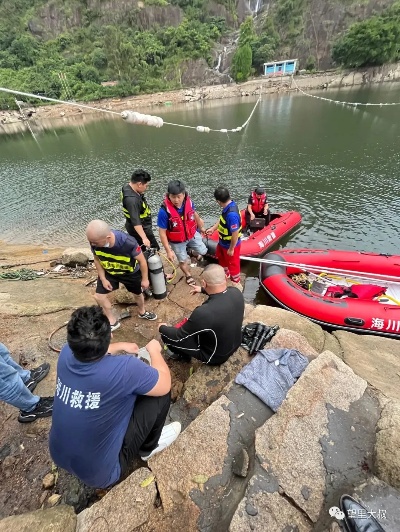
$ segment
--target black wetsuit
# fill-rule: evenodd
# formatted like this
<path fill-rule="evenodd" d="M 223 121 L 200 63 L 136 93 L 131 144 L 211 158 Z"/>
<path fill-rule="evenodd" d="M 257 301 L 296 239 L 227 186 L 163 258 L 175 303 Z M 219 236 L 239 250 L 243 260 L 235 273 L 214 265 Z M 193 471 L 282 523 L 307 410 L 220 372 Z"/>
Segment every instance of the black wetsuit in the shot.
<path fill-rule="evenodd" d="M 244 315 L 244 297 L 238 288 L 230 287 L 223 292 L 210 295 L 204 303 L 195 309 L 186 323 L 180 328 L 163 325 L 159 329 L 164 343 L 176 353 L 193 357 L 207 364 L 214 365 L 219 365 L 225 362 L 240 346 L 242 337 L 241 329 Z"/>

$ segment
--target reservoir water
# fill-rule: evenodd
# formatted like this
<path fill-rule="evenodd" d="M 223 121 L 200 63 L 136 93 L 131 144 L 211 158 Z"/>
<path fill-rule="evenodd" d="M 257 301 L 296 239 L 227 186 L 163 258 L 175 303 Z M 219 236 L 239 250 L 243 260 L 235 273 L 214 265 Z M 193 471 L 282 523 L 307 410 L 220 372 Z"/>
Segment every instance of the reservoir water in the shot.
<path fill-rule="evenodd" d="M 127 182 L 133 169 L 144 166 L 154 176 L 147 196 L 155 217 L 169 180 L 177 177 L 186 183 L 199 212 L 209 225 L 219 216 L 219 209 L 212 196 L 216 185 L 226 184 L 240 207 L 245 206 L 250 189 L 259 184 L 267 188 L 272 211 L 298 210 L 303 216 L 302 224 L 282 244 L 293 247 L 334 248 L 399 254 L 400 122 L 400 106 L 353 108 L 329 103 L 297 94 L 279 95 L 264 95 L 246 129 L 239 134 L 198 133 L 194 130 L 164 125 L 161 129 L 126 124 L 122 119 L 99 113 L 91 123 L 55 123 L 54 128 L 38 133 L 36 142 L 30 133 L 0 136 L 0 239 L 10 242 L 52 245 L 77 245 L 85 242 L 84 230 L 87 222 L 94 218 L 106 219 L 114 228 L 123 228 L 124 221 L 119 201 L 120 188 Z M 238 100 L 212 101 L 177 107 L 158 107 L 142 111 L 159 115 L 166 121 L 194 126 L 201 125 L 217 128 L 234 128 L 245 122 L 255 103 L 256 98 Z M 400 102 L 400 84 L 384 84 L 371 88 L 353 88 L 312 94 L 353 102 Z"/>

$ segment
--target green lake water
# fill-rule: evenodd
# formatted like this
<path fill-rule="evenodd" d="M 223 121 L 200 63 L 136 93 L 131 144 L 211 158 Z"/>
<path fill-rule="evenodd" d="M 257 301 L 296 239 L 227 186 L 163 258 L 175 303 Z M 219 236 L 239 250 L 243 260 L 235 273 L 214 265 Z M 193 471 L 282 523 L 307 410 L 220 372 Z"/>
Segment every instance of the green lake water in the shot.
<path fill-rule="evenodd" d="M 0 136 L 0 238 L 9 242 L 54 245 L 77 245 L 85 242 L 84 231 L 86 223 L 95 217 L 105 219 L 114 227 L 122 229 L 124 222 L 119 200 L 120 188 L 128 181 L 133 168 L 144 167 L 154 176 L 147 196 L 155 217 L 169 179 L 178 178 L 186 183 L 200 214 L 211 224 L 220 212 L 213 198 L 213 189 L 220 184 L 226 184 L 240 207 L 245 206 L 250 189 L 259 184 L 267 188 L 272 211 L 298 210 L 303 216 L 302 224 L 282 244 L 293 247 L 331 248 L 396 253 L 400 253 L 399 239 L 400 213 L 399 203 L 400 173 L 400 106 L 351 108 L 321 101 L 297 94 L 264 95 L 245 131 L 231 134 L 198 133 L 194 130 L 164 125 L 161 129 L 126 124 L 121 118 L 99 113 L 98 119 L 89 123 L 55 124 L 54 128 L 37 133 L 37 143 L 29 133 Z M 234 128 L 245 122 L 254 106 L 255 98 L 236 100 L 213 101 L 172 108 L 158 107 L 144 111 L 159 115 L 166 121 L 195 126 L 202 125 L 217 128 Z M 325 97 L 356 102 L 400 102 L 400 84 L 383 84 L 372 88 L 358 88 L 316 93 Z"/>

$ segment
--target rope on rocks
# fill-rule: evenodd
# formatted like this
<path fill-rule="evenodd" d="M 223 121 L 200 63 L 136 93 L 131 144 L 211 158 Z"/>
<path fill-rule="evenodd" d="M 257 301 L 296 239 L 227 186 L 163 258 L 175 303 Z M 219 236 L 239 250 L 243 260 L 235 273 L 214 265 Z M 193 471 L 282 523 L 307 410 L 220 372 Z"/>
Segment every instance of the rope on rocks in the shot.
<path fill-rule="evenodd" d="M 297 90 L 306 96 L 320 100 L 330 102 L 339 105 L 355 107 L 364 106 L 373 106 L 377 107 L 390 106 L 396 106 L 400 105 L 400 102 L 380 103 L 373 103 L 351 102 L 341 101 L 323 97 L 308 93 L 301 89 L 296 82 L 292 75 L 292 79 Z"/>
<path fill-rule="evenodd" d="M 19 281 L 17 280 L 26 281 L 36 279 L 36 278 L 40 277 L 37 273 L 36 271 L 29 269 L 21 268 L 23 269 L 10 271 L 4 273 L 0 273 L 0 280 L 8 280 L 8 281 L 12 280 Z"/>
<path fill-rule="evenodd" d="M 127 110 L 120 112 L 113 111 L 108 109 L 94 107 L 88 105 L 70 101 L 66 101 L 33 94 L 0 87 L 0 91 L 12 94 L 41 100 L 54 102 L 81 108 L 89 109 L 95 111 L 108 113 L 120 116 L 128 123 L 138 125 L 145 125 L 159 128 L 164 125 L 193 129 L 201 133 L 219 132 L 220 133 L 232 133 L 242 131 L 248 124 L 255 111 L 256 108 L 261 100 L 261 89 L 260 94 L 247 120 L 242 125 L 232 129 L 223 128 L 221 129 L 216 129 L 201 125 L 193 126 L 168 122 L 164 121 L 161 117 L 140 113 L 135 111 Z"/>

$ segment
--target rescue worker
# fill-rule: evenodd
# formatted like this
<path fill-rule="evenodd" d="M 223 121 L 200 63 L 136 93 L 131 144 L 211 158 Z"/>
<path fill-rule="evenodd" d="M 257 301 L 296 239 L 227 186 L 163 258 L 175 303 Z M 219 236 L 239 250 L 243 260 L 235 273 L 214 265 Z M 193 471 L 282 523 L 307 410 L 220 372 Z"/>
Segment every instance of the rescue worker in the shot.
<path fill-rule="evenodd" d="M 157 319 L 157 315 L 145 310 L 143 291 L 149 287 L 149 283 L 147 262 L 135 238 L 117 230 L 111 230 L 107 223 L 101 220 L 93 220 L 87 225 L 86 236 L 91 246 L 94 257 L 94 262 L 98 275 L 95 297 L 96 302 L 100 305 L 110 322 L 112 332 L 120 327 L 120 320 L 114 316 L 111 303 L 107 296 L 114 290 L 119 289 L 119 283 L 123 284 L 129 292 L 133 293 L 138 307 L 139 318 L 153 321 Z"/>
<path fill-rule="evenodd" d="M 256 218 L 264 218 L 267 226 L 270 222 L 270 214 L 267 195 L 265 189 L 261 187 L 257 187 L 250 195 L 248 199 L 248 203 L 247 208 L 245 214 L 247 230 L 250 228 L 250 222 Z"/>
<path fill-rule="evenodd" d="M 151 211 L 144 195 L 152 178 L 149 173 L 142 169 L 136 169 L 131 176 L 131 181 L 122 187 L 121 195 L 122 207 L 125 218 L 126 218 L 125 227 L 128 233 L 136 239 L 140 246 L 144 246 L 148 248 L 160 249 L 159 245 L 153 233 Z"/>
<path fill-rule="evenodd" d="M 216 264 L 210 264 L 204 270 L 202 277 L 202 286 L 194 286 L 191 290 L 191 294 L 203 293 L 209 297 L 202 304 L 195 308 L 189 318 L 178 325 L 172 326 L 165 323 L 160 324 L 159 330 L 165 349 L 164 353 L 166 357 L 174 360 L 190 362 L 192 357 L 208 365 L 219 365 L 227 361 L 230 356 L 241 346 L 242 336 L 241 330 L 244 314 L 244 299 L 242 293 L 234 287 L 227 287 L 227 280 L 223 268 Z"/>
<path fill-rule="evenodd" d="M 180 268 L 185 276 L 187 284 L 194 285 L 195 281 L 191 275 L 188 260 L 188 251 L 193 253 L 199 261 L 207 251 L 207 249 L 198 231 L 198 227 L 202 233 L 205 234 L 204 222 L 196 211 L 193 203 L 190 197 L 187 193 L 183 182 L 179 180 L 174 180 L 169 182 L 167 189 L 167 193 L 159 211 L 157 223 L 161 242 L 165 248 L 168 259 L 173 262 L 175 255 L 179 263 Z"/>
<path fill-rule="evenodd" d="M 242 230 L 240 212 L 235 202 L 231 199 L 229 191 L 226 187 L 220 186 L 215 189 L 214 196 L 218 204 L 222 208 L 222 212 L 218 222 L 212 227 L 206 231 L 207 235 L 211 236 L 216 229 L 218 229 L 219 239 L 216 251 L 216 255 L 218 262 L 224 269 L 226 276 L 241 289 L 240 280 L 240 254 Z"/>

